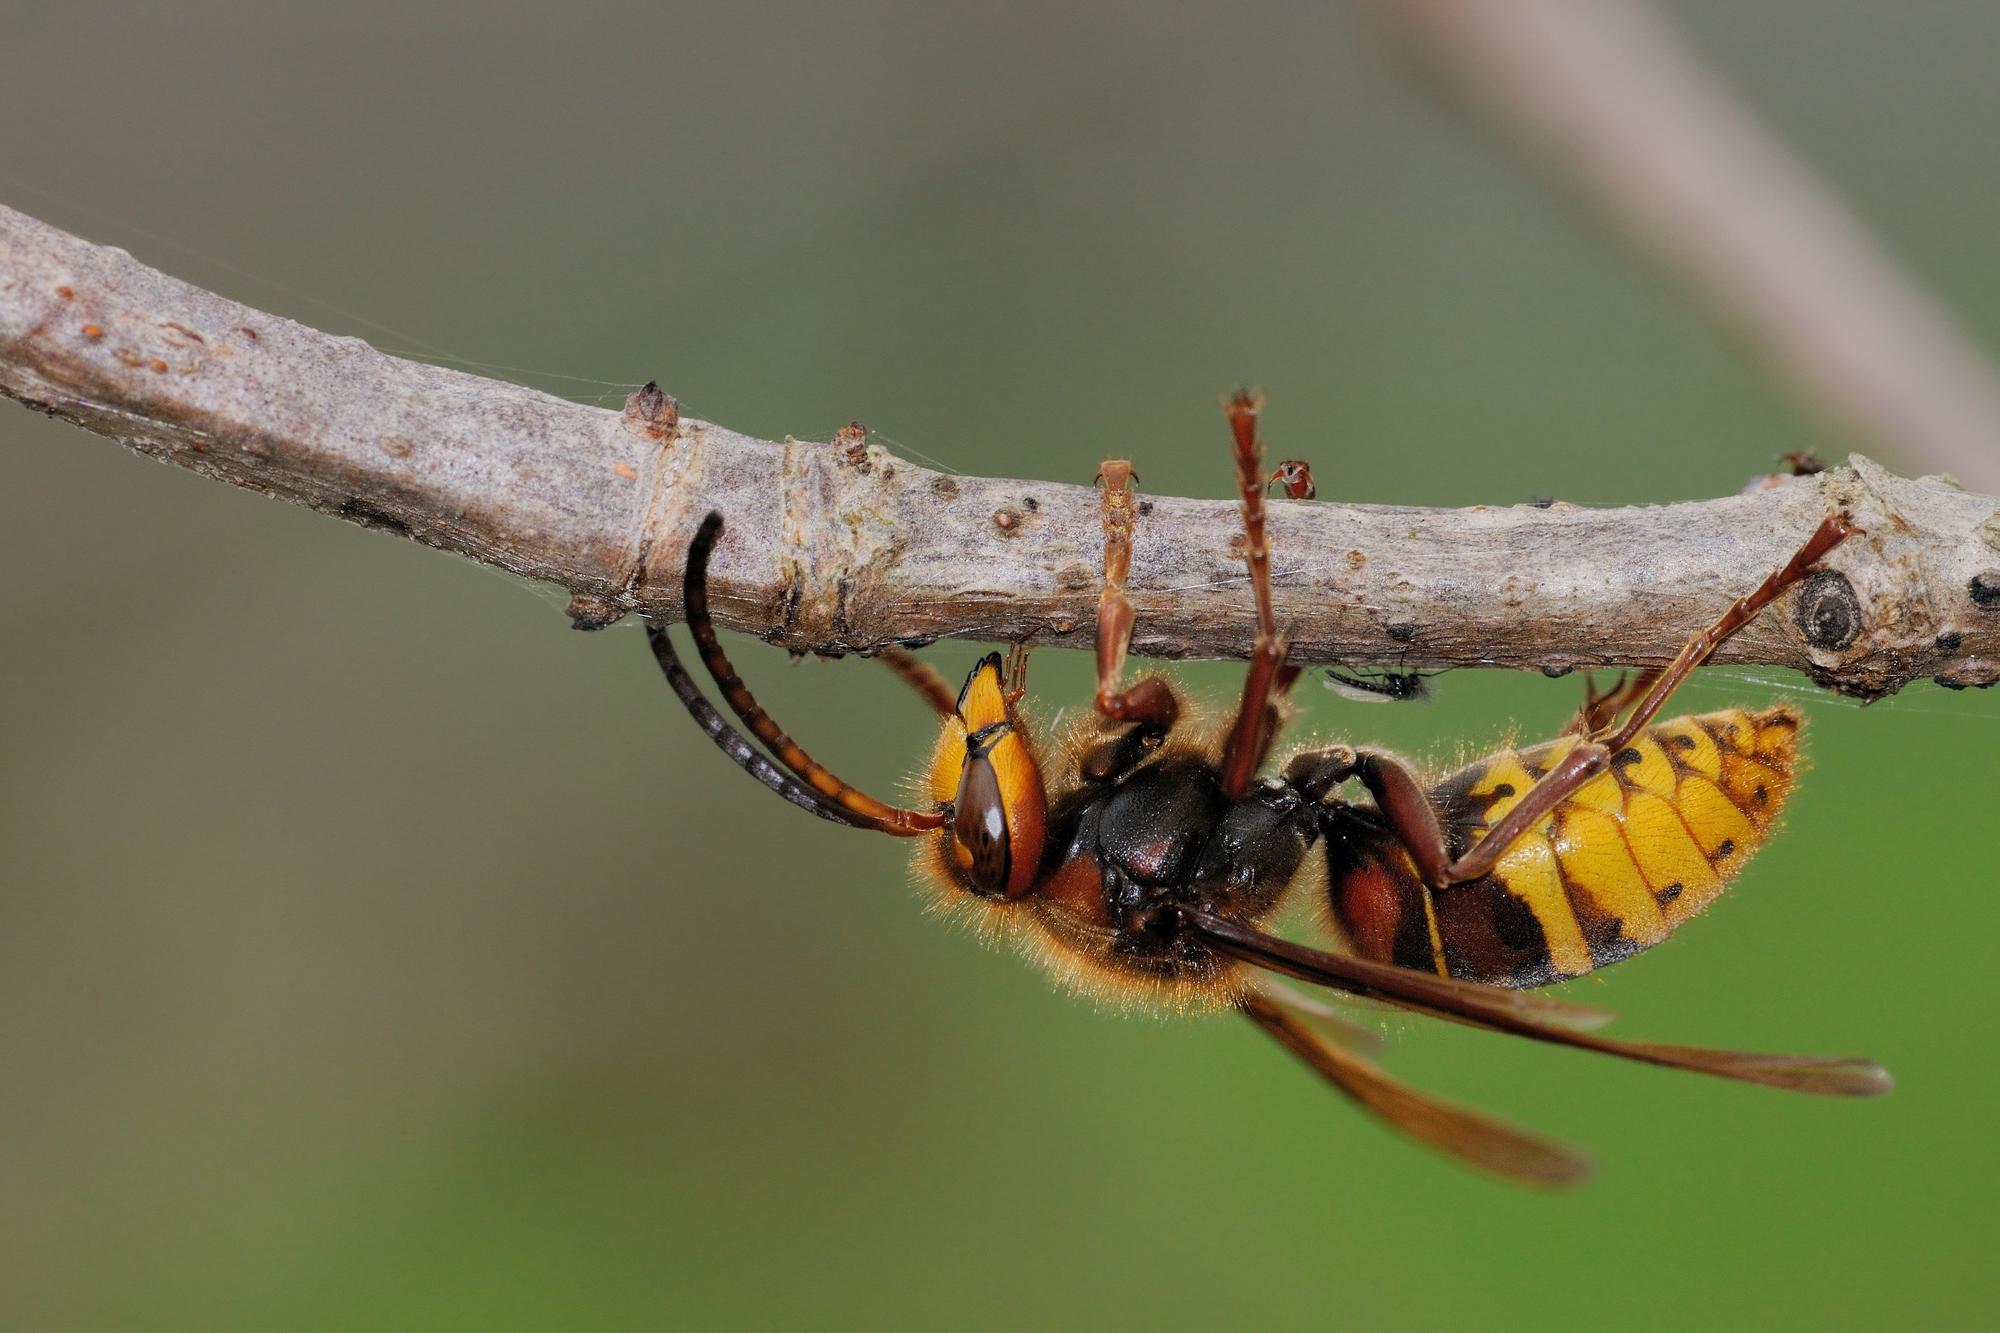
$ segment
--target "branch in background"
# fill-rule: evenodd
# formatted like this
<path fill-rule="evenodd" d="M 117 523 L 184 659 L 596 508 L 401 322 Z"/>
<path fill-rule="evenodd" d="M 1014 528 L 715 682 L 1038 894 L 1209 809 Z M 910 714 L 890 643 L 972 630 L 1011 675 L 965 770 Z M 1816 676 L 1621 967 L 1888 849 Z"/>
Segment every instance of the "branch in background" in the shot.
<path fill-rule="evenodd" d="M 764 441 L 677 416 L 664 395 L 641 393 L 619 414 L 444 368 L 402 360 L 235 303 L 0 206 L 0 391 L 26 405 L 202 474 L 569 589 L 573 621 L 594 628 L 637 608 L 677 613 L 683 550 L 702 514 L 716 508 L 730 520 L 710 577 L 720 620 L 798 651 L 847 652 L 945 636 L 1087 646 L 1102 568 L 1098 497 L 1090 486 L 949 476 L 906 463 L 857 435 L 828 444 Z M 1270 512 L 1278 613 L 1302 662 L 1564 669 L 1666 661 L 1687 636 L 1789 555 L 1829 509 L 1844 508 L 1865 532 L 1834 551 L 1826 570 L 1726 644 L 1717 660 L 1798 667 L 1848 694 L 1879 696 L 1923 675 L 1961 686 L 2000 679 L 2000 503 L 1937 479 L 1901 480 L 1858 457 L 1850 467 L 1709 502 L 1620 510 L 1528 506 L 1445 510 L 1278 501 Z M 1235 503 L 1157 497 L 1142 505 L 1130 590 L 1138 615 L 1137 650 L 1158 657 L 1246 655 L 1255 633 Z M 1078 455 L 1073 475 L 1087 480 L 1097 460 Z"/>
<path fill-rule="evenodd" d="M 2000 385 L 1990 360 L 1868 233 L 1831 191 L 1708 72 L 1650 10 L 1632 0 L 1362 0 L 1362 7 L 1455 92 L 1515 134 L 1529 154 L 1550 166 L 1636 246 L 1659 262 L 1771 364 L 1807 410 L 1868 451 L 1950 473 L 1976 489 L 2000 492 Z"/>

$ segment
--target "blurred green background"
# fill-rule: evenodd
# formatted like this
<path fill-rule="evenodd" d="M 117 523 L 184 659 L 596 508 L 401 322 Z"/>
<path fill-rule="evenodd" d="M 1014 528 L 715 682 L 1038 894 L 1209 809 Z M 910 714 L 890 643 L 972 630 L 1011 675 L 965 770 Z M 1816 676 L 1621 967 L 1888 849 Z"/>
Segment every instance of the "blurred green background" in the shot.
<path fill-rule="evenodd" d="M 1635 1036 L 1877 1056 L 1900 1082 L 1876 1104 L 1799 1099 L 1395 1018 L 1390 1066 L 1413 1081 L 1593 1148 L 1602 1176 L 1580 1194 L 1542 1197 L 1486 1182 L 1382 1132 L 1243 1025 L 1110 1018 L 921 913 L 897 846 L 805 819 L 726 766 L 672 703 L 632 626 L 576 635 L 551 591 L 204 481 L 11 407 L 0 420 L 0 1012 L 0 1326 L 10 1329 L 1189 1328 L 1950 1327 L 1993 1319 L 1996 1055 L 1984 944 L 2000 937 L 1990 829 L 2000 697 L 1920 688 L 1872 709 L 1808 695 L 1813 763 L 1781 836 L 1718 907 L 1667 947 L 1572 991 L 1618 1009 Z M 1678 298 L 1480 132 L 1444 113 L 1338 5 L 918 5 L 59 5 L 11 0 L 0 45 L 0 198 L 192 280 L 306 322 L 609 405 L 649 377 L 735 429 L 822 439 L 849 418 L 961 471 L 1086 480 L 1102 454 L 1131 453 L 1155 492 L 1228 493 L 1217 393 L 1245 379 L 1268 387 L 1273 448 L 1314 458 L 1325 495 L 1387 503 L 1654 502 L 1729 493 L 1788 448 L 1841 453 Z M 1708 1 L 1671 7 L 1699 47 L 1820 165 L 1988 342 L 2000 342 L 1993 7 Z M 778 717 L 877 787 L 926 754 L 932 726 L 884 673 L 852 662 L 799 665 L 745 643 L 740 660 Z M 1437 759 L 1566 719 L 1579 683 L 1456 673 L 1432 707 L 1366 708 L 1308 689 L 1307 726 Z M 1712 708 L 1800 685 L 1710 675 L 1683 697 Z M 1038 695 L 1082 700 L 1086 661 L 1042 653 Z M 1220 696 L 1238 669 L 1208 663 L 1187 674 Z M 955 674 L 975 649 L 946 643 L 931 655 Z"/>

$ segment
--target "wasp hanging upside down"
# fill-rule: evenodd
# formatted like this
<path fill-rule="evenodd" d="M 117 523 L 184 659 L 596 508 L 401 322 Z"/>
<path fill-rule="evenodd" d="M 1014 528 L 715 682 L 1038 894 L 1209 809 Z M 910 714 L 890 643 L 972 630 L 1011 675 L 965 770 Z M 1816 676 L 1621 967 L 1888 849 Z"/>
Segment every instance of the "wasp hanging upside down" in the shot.
<path fill-rule="evenodd" d="M 1163 676 L 1123 681 L 1135 613 L 1124 591 L 1138 518 L 1129 462 L 1103 463 L 1104 584 L 1097 615 L 1098 686 L 1093 714 L 1051 745 L 1024 721 L 1025 653 L 986 656 L 955 694 L 930 668 L 897 649 L 883 655 L 944 719 L 921 807 L 896 807 L 858 792 L 804 753 L 757 704 L 725 656 L 709 618 L 705 573 L 723 521 L 711 512 L 688 550 L 684 589 L 687 624 L 725 701 L 771 754 L 760 753 L 709 704 L 682 666 L 662 625 L 649 622 L 651 647 L 674 689 L 710 737 L 765 786 L 830 821 L 921 840 L 915 865 L 934 891 L 1016 940 L 1063 979 L 1107 997 L 1181 1011 L 1234 1007 L 1386 1123 L 1478 1166 L 1523 1181 L 1557 1185 L 1583 1178 L 1589 1166 L 1576 1152 L 1396 1083 L 1323 1023 L 1333 1016 L 1264 978 L 1272 972 L 1488 1030 L 1796 1091 L 1863 1096 L 1888 1090 L 1888 1075 L 1871 1061 L 1753 1054 L 1614 1040 L 1591 1031 L 1607 1014 L 1518 990 L 1572 978 L 1655 945 L 1714 898 L 1766 836 L 1791 786 L 1799 717 L 1784 706 L 1653 721 L 1676 685 L 1850 532 L 1842 517 L 1828 517 L 1781 567 L 1691 639 L 1670 665 L 1588 699 L 1566 735 L 1545 745 L 1494 754 L 1428 787 L 1394 756 L 1340 745 L 1303 749 L 1264 769 L 1295 677 L 1273 611 L 1263 489 L 1278 480 L 1293 497 L 1312 493 L 1303 463 L 1262 474 L 1255 397 L 1241 392 L 1228 402 L 1258 628 L 1241 702 L 1226 729 L 1182 726 L 1183 698 Z M 1320 893 L 1344 952 L 1308 948 L 1264 929 L 1293 891 Z M 1365 804 L 1340 795 L 1350 781 L 1368 792 Z"/>

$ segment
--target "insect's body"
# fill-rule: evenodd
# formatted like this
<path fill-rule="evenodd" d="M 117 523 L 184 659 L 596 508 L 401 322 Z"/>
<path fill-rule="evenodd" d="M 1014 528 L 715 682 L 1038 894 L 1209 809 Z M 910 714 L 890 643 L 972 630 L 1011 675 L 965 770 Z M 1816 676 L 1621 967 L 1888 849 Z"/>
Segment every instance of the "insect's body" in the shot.
<path fill-rule="evenodd" d="M 1280 904 L 1317 836 L 1317 813 L 1301 794 L 1277 779 L 1268 780 L 1234 801 L 1222 795 L 1220 770 L 1195 756 L 1179 756 L 1147 764 L 1103 788 L 1080 790 L 1053 810 L 1055 839 L 1037 922 L 1059 959 L 1142 984 L 1135 990 L 1115 985 L 1110 993 L 1182 1007 L 1220 997 L 1242 969 L 1199 943 L 1162 936 L 1149 927 L 1150 914 L 1164 907 L 1190 907 L 1254 925 L 1266 921 Z"/>
<path fill-rule="evenodd" d="M 1254 397 L 1229 402 L 1257 632 L 1241 702 L 1226 727 L 1190 725 L 1182 697 L 1162 676 L 1122 679 L 1135 610 L 1124 592 L 1140 517 L 1129 462 L 1103 465 L 1104 582 L 1097 611 L 1098 682 L 1093 709 L 1059 737 L 1038 736 L 1018 707 L 1026 691 L 1024 652 L 982 659 L 958 691 L 900 648 L 883 655 L 941 717 L 942 728 L 916 805 L 896 807 L 856 790 L 810 757 L 762 711 L 729 662 L 707 616 L 706 569 L 723 524 L 711 513 L 690 545 L 684 591 L 688 624 L 725 702 L 769 753 L 761 754 L 701 696 L 659 623 L 648 634 L 668 681 L 707 733 L 741 766 L 788 800 L 831 821 L 918 840 L 916 872 L 940 901 L 1019 943 L 1069 983 L 1115 1000 L 1170 1010 L 1235 1007 L 1358 1102 L 1403 1131 L 1497 1173 L 1546 1184 L 1576 1180 L 1587 1168 L 1577 1154 L 1403 1086 L 1311 1024 L 1312 1005 L 1269 987 L 1271 971 L 1491 1030 L 1775 1087 L 1853 1095 L 1886 1091 L 1888 1077 L 1872 1062 L 1745 1054 L 1611 1039 L 1582 1028 L 1604 1016 L 1519 990 L 1581 974 L 1655 945 L 1711 901 L 1768 833 L 1791 787 L 1798 716 L 1784 708 L 1653 721 L 1678 682 L 1849 534 L 1844 520 L 1829 516 L 1785 564 L 1691 640 L 1672 664 L 1588 699 L 1564 737 L 1544 745 L 1494 754 L 1428 787 L 1392 755 L 1340 745 L 1306 746 L 1274 765 L 1271 751 L 1296 677 L 1272 605 L 1263 485 L 1277 479 L 1295 499 L 1312 494 L 1310 471 L 1292 462 L 1268 479 L 1261 466 Z M 1349 952 L 1316 950 L 1268 931 L 1288 899 L 1312 894 Z"/>
<path fill-rule="evenodd" d="M 1319 837 L 1320 812 L 1308 794 L 1280 778 L 1265 778 L 1240 797 L 1225 796 L 1220 768 L 1195 753 L 1168 753 L 1105 782 L 1079 787 L 1052 807 L 1050 840 L 1040 890 L 1022 903 L 1029 932 L 1020 941 L 1068 983 L 1115 1003 L 1146 1005 L 1176 1011 L 1224 1006 L 1238 998 L 1249 976 L 1239 964 L 1192 940 L 1159 931 L 1156 918 L 1163 909 L 1191 908 L 1253 926 L 1269 921 L 1299 884 Z"/>
<path fill-rule="evenodd" d="M 1326 825 L 1332 919 L 1347 945 L 1363 957 L 1506 987 L 1539 987 L 1608 965 L 1654 945 L 1711 903 L 1768 835 L 1792 785 L 1799 717 L 1786 707 L 1759 712 L 1730 711 L 1672 719 L 1646 728 L 1611 759 L 1609 771 L 1582 786 L 1515 841 L 1490 872 L 1470 881 L 1431 888 L 1424 884 L 1407 849 L 1373 809 L 1348 807 Z M 1490 755 L 1440 780 L 1428 791 L 1453 856 L 1463 855 L 1577 744 L 1573 735 L 1538 747 Z"/>
<path fill-rule="evenodd" d="M 965 737 L 1002 721 L 1024 754 L 1038 754 L 1037 783 L 1045 763 L 1049 796 L 1032 875 L 1008 874 L 1020 891 L 966 894 L 972 867 L 954 827 L 927 838 L 914 857 L 917 877 L 947 908 L 972 910 L 988 933 L 1006 935 L 1065 982 L 1114 1002 L 1180 1010 L 1229 1004 L 1241 969 L 1205 948 L 1161 937 L 1147 928 L 1153 912 L 1166 906 L 1191 906 L 1255 924 L 1269 917 L 1294 881 L 1317 837 L 1317 814 L 1301 792 L 1271 778 L 1237 798 L 1224 795 L 1222 772 L 1196 745 L 1129 736 L 1085 718 L 1048 745 L 1007 704 L 998 654 L 977 664 L 941 731 L 927 787 L 937 800 L 950 801 L 964 780 Z M 1038 839 L 1014 839 L 1017 852 Z"/>

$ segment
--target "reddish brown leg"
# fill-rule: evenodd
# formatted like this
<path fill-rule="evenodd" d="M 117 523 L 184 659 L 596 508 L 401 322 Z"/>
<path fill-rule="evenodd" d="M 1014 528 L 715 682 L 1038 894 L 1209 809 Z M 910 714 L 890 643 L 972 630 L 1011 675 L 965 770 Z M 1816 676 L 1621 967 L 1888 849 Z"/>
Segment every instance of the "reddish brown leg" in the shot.
<path fill-rule="evenodd" d="M 1586 681 L 1586 700 L 1569 727 L 1562 733 L 1589 737 L 1604 731 L 1622 713 L 1646 694 L 1662 673 L 1663 668 L 1648 668 L 1634 675 L 1622 675 L 1609 689 L 1600 692 L 1592 682 Z"/>
<path fill-rule="evenodd" d="M 944 717 L 953 717 L 956 712 L 956 693 L 945 679 L 932 667 L 907 650 L 891 645 L 881 649 L 879 660 L 915 690 L 935 712 Z"/>
<path fill-rule="evenodd" d="M 1003 690 L 1006 702 L 1010 709 L 1024 698 L 1027 692 L 1027 673 L 1030 650 L 1025 640 L 1011 644 L 1005 659 L 1003 677 Z"/>
<path fill-rule="evenodd" d="M 1104 543 L 1104 583 L 1098 607 L 1096 647 L 1098 683 L 1095 706 L 1102 715 L 1114 721 L 1137 723 L 1165 731 L 1178 719 L 1178 703 L 1165 682 L 1157 677 L 1145 677 L 1126 690 L 1121 683 L 1134 622 L 1134 610 L 1125 593 L 1137 513 L 1131 464 L 1125 460 L 1104 460 L 1099 475 Z"/>
<path fill-rule="evenodd" d="M 1410 852 L 1426 885 L 1435 888 L 1476 879 L 1488 873 L 1513 844 L 1580 788 L 1607 770 L 1611 756 L 1625 748 L 1662 708 L 1675 689 L 1724 642 L 1852 532 L 1847 522 L 1839 515 L 1828 517 L 1788 562 L 1765 579 L 1753 592 L 1739 599 L 1710 626 L 1694 634 L 1669 666 L 1641 677 L 1643 692 L 1622 725 L 1608 731 L 1617 710 L 1613 708 L 1463 856 L 1446 864 L 1446 848 L 1434 812 L 1413 775 L 1387 756 L 1360 755 L 1354 771 L 1375 796 L 1380 810 Z M 1611 696 L 1622 708 L 1627 689 L 1618 689 Z"/>
<path fill-rule="evenodd" d="M 1675 689 L 1697 668 L 1707 661 L 1723 641 L 1742 628 L 1786 588 L 1804 578 L 1817 562 L 1855 531 L 1841 514 L 1827 516 L 1804 545 L 1779 569 L 1773 572 L 1751 593 L 1737 600 L 1714 624 L 1694 635 L 1670 664 L 1659 674 L 1620 729 L 1599 739 L 1612 753 L 1622 748 L 1655 716 Z"/>
<path fill-rule="evenodd" d="M 1240 389 L 1225 404 L 1234 439 L 1236 470 L 1243 518 L 1247 561 L 1259 624 L 1241 702 L 1224 750 L 1222 788 L 1225 798 L 1236 799 L 1246 793 L 1267 752 L 1276 727 L 1276 705 L 1297 679 L 1298 669 L 1285 666 L 1286 643 L 1277 629 L 1272 602 L 1269 549 L 1264 498 L 1268 481 L 1263 472 L 1257 420 L 1262 404 L 1260 396 Z"/>
<path fill-rule="evenodd" d="M 957 693 L 939 672 L 909 651 L 894 644 L 881 649 L 878 659 L 921 696 L 934 712 L 946 718 L 957 716 Z M 1025 643 L 1017 643 L 1009 651 L 1005 666 L 1005 691 L 1008 704 L 1018 703 L 1025 695 L 1028 649 Z"/>

